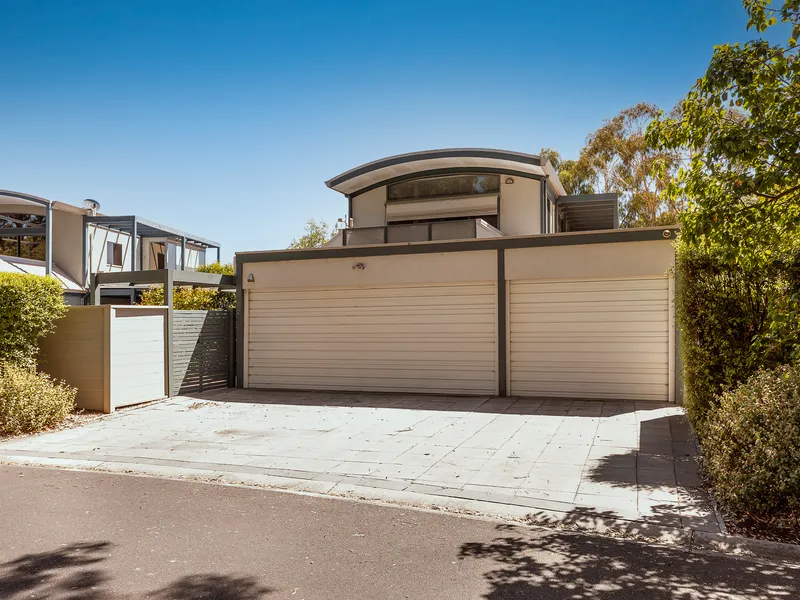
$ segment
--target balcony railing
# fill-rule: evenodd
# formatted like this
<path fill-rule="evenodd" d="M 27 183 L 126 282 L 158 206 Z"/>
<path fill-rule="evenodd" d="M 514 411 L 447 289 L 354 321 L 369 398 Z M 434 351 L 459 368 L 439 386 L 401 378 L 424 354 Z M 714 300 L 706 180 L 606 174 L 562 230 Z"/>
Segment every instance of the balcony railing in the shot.
<path fill-rule="evenodd" d="M 503 237 L 503 233 L 482 219 L 475 218 L 471 219 L 407 224 L 394 224 L 378 227 L 352 228 L 343 230 L 342 244 L 346 246 L 365 245 L 375 245 L 387 243 L 407 243 L 433 241 Z"/>

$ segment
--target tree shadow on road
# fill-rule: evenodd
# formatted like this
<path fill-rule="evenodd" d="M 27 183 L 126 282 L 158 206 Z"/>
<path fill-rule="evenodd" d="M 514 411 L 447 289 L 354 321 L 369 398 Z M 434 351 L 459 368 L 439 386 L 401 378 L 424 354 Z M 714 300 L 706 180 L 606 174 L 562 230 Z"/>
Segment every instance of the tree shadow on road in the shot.
<path fill-rule="evenodd" d="M 107 541 L 90 543 L 76 543 L 63 546 L 57 550 L 35 554 L 28 554 L 0 565 L 0 599 L 13 600 L 25 598 L 46 598 L 54 600 L 108 600 L 121 598 L 119 594 L 111 591 L 112 576 L 108 570 L 98 568 L 101 563 L 109 558 L 114 545 Z M 196 574 L 184 577 L 158 590 L 148 593 L 144 597 L 162 600 L 259 600 L 274 590 L 260 584 L 256 578 L 246 576 L 213 574 Z"/>
<path fill-rule="evenodd" d="M 63 546 L 59 550 L 36 554 L 29 554 L 0 565 L 0 598 L 31 597 L 33 592 L 48 590 L 49 597 L 57 596 L 65 600 L 70 599 L 104 600 L 107 596 L 101 593 L 101 588 L 108 580 L 104 572 L 95 568 L 96 565 L 106 559 L 113 545 L 108 542 L 78 543 Z"/>
<path fill-rule="evenodd" d="M 262 586 L 254 577 L 225 576 L 209 574 L 187 576 L 148 596 L 160 600 L 258 600 L 275 590 Z"/>
<path fill-rule="evenodd" d="M 690 553 L 682 548 L 646 544 L 630 540 L 618 539 L 567 531 L 534 531 L 500 524 L 497 528 L 498 537 L 487 543 L 466 543 L 460 549 L 459 558 L 463 560 L 480 560 L 488 563 L 489 570 L 483 574 L 490 590 L 483 596 L 489 600 L 531 599 L 544 600 L 567 599 L 575 600 L 604 599 L 683 600 L 713 598 L 717 600 L 732 598 L 796 598 L 800 592 L 798 581 L 800 570 L 790 566 L 780 566 L 728 557 Z"/>

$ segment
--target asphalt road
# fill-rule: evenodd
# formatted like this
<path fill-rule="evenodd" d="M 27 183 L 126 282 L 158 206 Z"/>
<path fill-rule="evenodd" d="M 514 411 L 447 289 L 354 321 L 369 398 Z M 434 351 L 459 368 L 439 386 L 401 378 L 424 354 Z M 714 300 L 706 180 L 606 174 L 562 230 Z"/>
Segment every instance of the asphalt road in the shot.
<path fill-rule="evenodd" d="M 659 599 L 800 598 L 800 570 L 721 556 L 692 554 L 680 549 L 574 533 L 519 528 L 457 516 L 245 488 L 120 475 L 0 466 L 0 599 L 46 598 L 55 600 L 158 599 L 192 600 L 431 599 Z"/>

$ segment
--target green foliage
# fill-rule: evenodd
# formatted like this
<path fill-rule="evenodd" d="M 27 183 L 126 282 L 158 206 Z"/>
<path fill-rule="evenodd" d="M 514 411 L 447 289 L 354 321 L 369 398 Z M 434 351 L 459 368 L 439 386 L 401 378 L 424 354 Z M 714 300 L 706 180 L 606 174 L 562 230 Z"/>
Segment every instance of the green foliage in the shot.
<path fill-rule="evenodd" d="M 788 518 L 796 528 L 800 523 L 800 365 L 796 364 L 758 373 L 732 391 L 722 394 L 719 407 L 710 413 L 703 435 L 703 445 L 706 468 L 714 481 L 717 498 L 726 508 L 738 514 L 760 519 Z"/>
<path fill-rule="evenodd" d="M 291 249 L 298 249 L 317 248 L 321 247 L 331 239 L 336 233 L 335 229 L 328 227 L 327 223 L 323 221 L 318 223 L 315 219 L 311 219 L 306 222 L 305 234 L 298 238 L 293 239 L 289 247 Z"/>
<path fill-rule="evenodd" d="M 232 263 L 223 264 L 216 262 L 204 266 L 198 267 L 195 271 L 202 272 L 211 273 L 223 275 L 228 275 L 232 276 L 235 275 L 235 269 Z"/>
<path fill-rule="evenodd" d="M 68 416 L 73 409 L 77 390 L 61 382 L 54 381 L 45 374 L 39 373 L 33 368 L 18 366 L 7 363 L 0 365 L 0 434 L 15 434 L 35 432 L 55 426 Z"/>
<path fill-rule="evenodd" d="M 173 309 L 178 310 L 204 310 L 225 309 L 235 307 L 236 301 L 235 293 L 215 289 L 186 286 L 173 288 Z M 163 286 L 153 286 L 143 291 L 138 304 L 148 306 L 164 306 L 164 293 Z"/>
<path fill-rule="evenodd" d="M 33 275 L 0 272 L 0 362 L 9 362 L 29 367 L 34 365 L 40 338 L 53 330 L 55 321 L 64 315 L 67 309 L 64 302 L 62 285 L 56 278 Z"/>
<path fill-rule="evenodd" d="M 173 309 L 178 310 L 209 310 L 234 308 L 236 304 L 236 295 L 232 292 L 208 288 L 187 286 L 173 288 Z M 164 293 L 163 286 L 153 286 L 148 289 L 144 290 L 138 303 L 139 305 L 158 306 L 164 306 Z M 211 263 L 205 266 L 197 268 L 197 271 L 225 275 L 234 275 L 234 266 L 230 264 Z"/>
<path fill-rule="evenodd" d="M 588 162 L 584 156 L 577 160 L 563 159 L 558 151 L 548 148 L 542 148 L 540 155 L 550 161 L 558 176 L 568 195 L 591 194 L 595 193 L 595 186 L 596 174 L 592 167 Z"/>
<path fill-rule="evenodd" d="M 759 369 L 774 367 L 796 358 L 800 345 L 800 311 L 796 311 L 800 288 L 800 252 L 777 259 L 768 265 L 758 267 L 731 262 L 722 251 L 704 247 L 689 246 L 682 237 L 678 245 L 676 268 L 677 291 L 676 300 L 677 323 L 680 329 L 685 391 L 684 403 L 689 417 L 696 429 L 701 433 L 708 413 L 719 403 L 719 393 L 745 380 Z M 794 311 L 787 311 L 787 307 L 794 297 Z"/>
<path fill-rule="evenodd" d="M 544 148 L 541 152 L 553 165 L 568 194 L 617 193 L 620 197 L 621 227 L 640 227 L 675 224 L 683 207 L 682 199 L 663 195 L 671 178 L 677 171 L 683 159 L 680 149 L 655 148 L 646 138 L 646 131 L 649 124 L 660 112 L 658 107 L 643 102 L 623 110 L 611 119 L 606 119 L 600 128 L 588 136 L 587 141 L 577 160 L 563 160 L 556 150 Z"/>
<path fill-rule="evenodd" d="M 683 235 L 689 244 L 716 245 L 733 261 L 760 264 L 770 263 L 773 254 L 797 243 L 800 223 L 800 66 L 797 41 L 800 25 L 799 0 L 788 0 L 780 8 L 770 9 L 766 0 L 745 0 L 744 5 L 750 17 L 748 27 L 762 32 L 779 20 L 792 26 L 792 34 L 786 45 L 772 45 L 760 38 L 744 44 L 725 44 L 716 47 L 707 71 L 681 103 L 679 113 L 669 117 L 660 116 L 650 127 L 648 137 L 651 144 L 667 151 L 685 147 L 692 152 L 690 163 L 667 188 L 666 196 L 673 199 L 685 197 L 691 199 L 682 217 Z"/>

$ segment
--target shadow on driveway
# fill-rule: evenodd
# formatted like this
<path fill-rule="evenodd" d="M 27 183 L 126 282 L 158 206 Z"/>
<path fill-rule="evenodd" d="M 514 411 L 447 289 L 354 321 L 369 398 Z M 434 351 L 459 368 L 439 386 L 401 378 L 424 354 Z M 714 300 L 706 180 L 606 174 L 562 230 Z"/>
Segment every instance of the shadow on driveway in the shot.
<path fill-rule="evenodd" d="M 213 390 L 209 392 L 186 394 L 185 397 L 223 402 L 270 405 L 383 409 L 388 408 L 434 411 L 472 412 L 496 414 L 513 414 L 524 415 L 545 414 L 551 416 L 598 417 L 611 417 L 642 410 L 663 408 L 675 405 L 651 401 L 618 401 L 569 399 L 565 398 L 429 395 L 394 393 L 358 392 L 237 389 L 230 388 L 225 390 Z"/>

